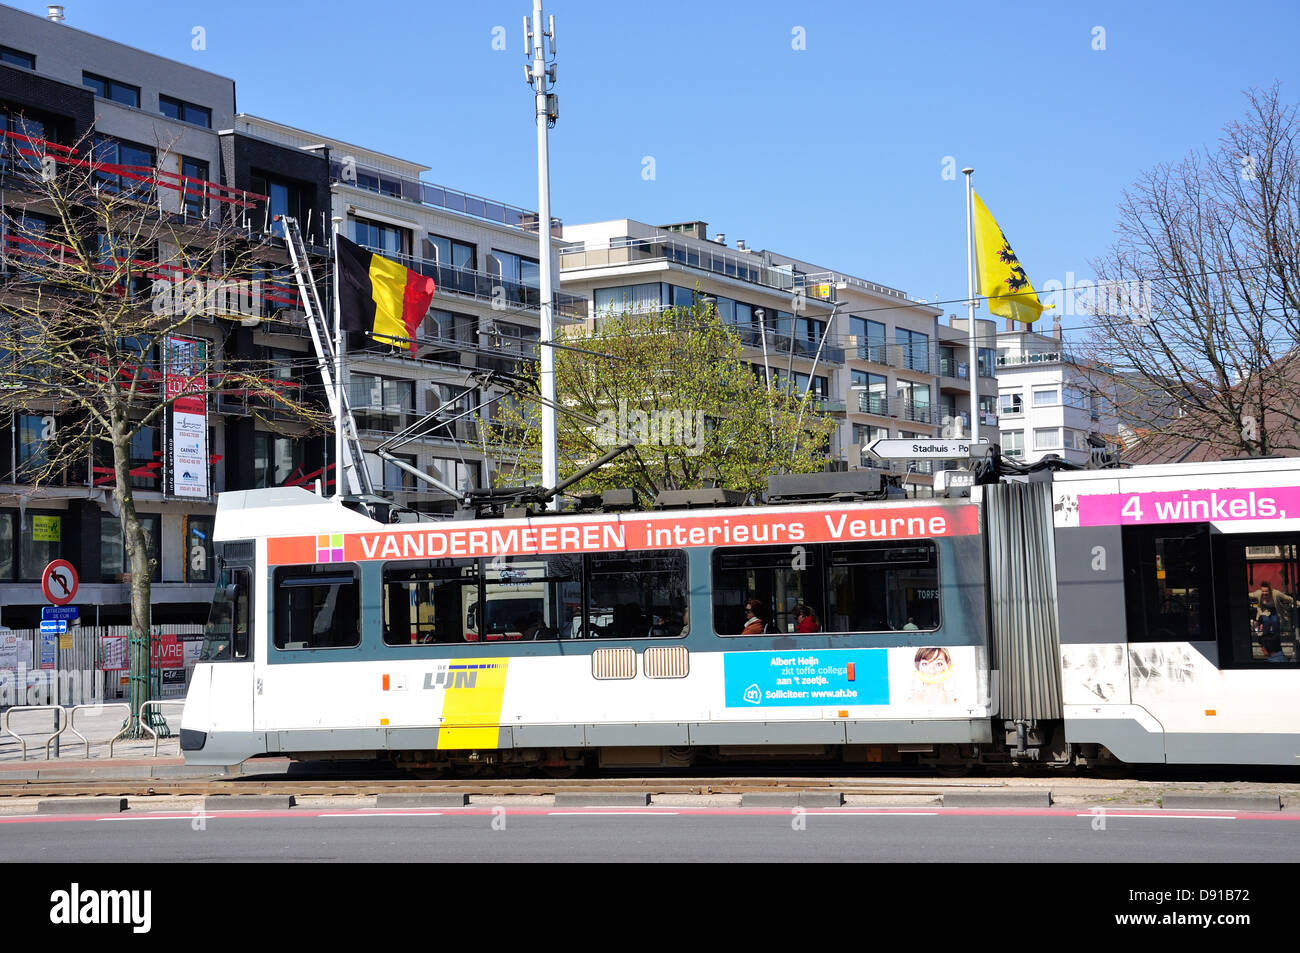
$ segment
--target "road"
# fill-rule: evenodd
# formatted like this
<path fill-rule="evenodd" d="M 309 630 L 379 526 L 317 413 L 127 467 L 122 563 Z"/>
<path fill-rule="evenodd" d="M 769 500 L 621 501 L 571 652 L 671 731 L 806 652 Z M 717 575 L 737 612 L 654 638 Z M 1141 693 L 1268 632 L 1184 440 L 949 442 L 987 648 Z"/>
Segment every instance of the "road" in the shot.
<path fill-rule="evenodd" d="M 399 862 L 598 861 L 695 862 L 1068 862 L 1171 863 L 1293 862 L 1300 858 L 1300 816 L 1288 813 L 1255 815 L 1214 812 L 1034 810 L 879 809 L 749 810 L 722 808 L 573 809 L 484 807 L 435 811 L 386 812 L 333 809 L 227 813 L 130 813 L 94 819 L 26 816 L 0 818 L 0 862 L 91 862 L 131 860 L 143 862 Z"/>

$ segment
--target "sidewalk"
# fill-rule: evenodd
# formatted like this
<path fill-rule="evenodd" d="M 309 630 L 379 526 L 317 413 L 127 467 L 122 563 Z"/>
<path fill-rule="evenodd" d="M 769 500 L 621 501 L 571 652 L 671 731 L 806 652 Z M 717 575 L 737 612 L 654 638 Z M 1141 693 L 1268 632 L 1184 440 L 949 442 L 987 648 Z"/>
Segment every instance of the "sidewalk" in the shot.
<path fill-rule="evenodd" d="M 124 702 L 106 702 L 97 708 L 86 707 L 75 710 L 75 723 L 59 734 L 56 754 L 55 745 L 49 745 L 49 761 L 46 760 L 46 744 L 56 732 L 54 707 L 31 711 L 6 711 L 0 715 L 0 726 L 7 721 L 10 733 L 0 730 L 0 769 L 12 763 L 23 764 L 23 741 L 26 745 L 26 763 L 51 765 L 74 761 L 108 762 L 110 758 L 110 743 L 122 728 L 129 711 Z M 166 701 L 161 708 L 167 728 L 155 727 L 160 736 L 157 746 L 158 759 L 171 758 L 180 763 L 179 737 L 183 700 Z M 120 739 L 112 744 L 112 763 L 130 758 L 153 758 L 155 750 L 154 740 Z M 59 723 L 66 726 L 71 709 L 63 709 Z M 72 726 L 84 737 L 86 742 L 73 733 Z"/>

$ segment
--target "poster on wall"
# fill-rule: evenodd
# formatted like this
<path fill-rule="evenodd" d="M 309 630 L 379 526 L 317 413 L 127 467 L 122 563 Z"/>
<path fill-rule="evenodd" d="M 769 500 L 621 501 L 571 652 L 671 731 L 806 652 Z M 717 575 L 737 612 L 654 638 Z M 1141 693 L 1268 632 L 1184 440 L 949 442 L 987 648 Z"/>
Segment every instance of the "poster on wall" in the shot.
<path fill-rule="evenodd" d="M 102 654 L 101 671 L 125 671 L 127 667 L 127 636 L 121 635 L 119 636 L 105 636 L 101 638 Z"/>
<path fill-rule="evenodd" d="M 207 499 L 209 495 L 207 431 L 207 407 L 205 374 L 208 361 L 208 341 L 168 334 L 164 343 L 164 395 L 166 400 L 172 401 L 164 434 L 167 444 L 164 455 L 167 462 L 167 492 L 169 496 L 193 499 Z"/>

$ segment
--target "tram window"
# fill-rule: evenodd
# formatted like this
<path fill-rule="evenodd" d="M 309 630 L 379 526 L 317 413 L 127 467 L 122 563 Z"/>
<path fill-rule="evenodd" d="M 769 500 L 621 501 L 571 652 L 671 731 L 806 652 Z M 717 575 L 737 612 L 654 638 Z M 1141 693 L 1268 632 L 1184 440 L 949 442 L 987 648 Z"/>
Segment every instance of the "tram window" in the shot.
<path fill-rule="evenodd" d="M 1211 600 L 1205 586 L 1212 578 L 1212 569 L 1209 528 L 1207 524 L 1124 527 L 1122 532 L 1128 638 L 1129 642 L 1202 641 L 1214 638 L 1210 620 Z"/>
<path fill-rule="evenodd" d="M 794 608 L 801 603 L 813 609 L 818 632 L 824 629 L 824 589 L 821 561 L 824 547 L 817 545 L 763 547 L 741 550 L 716 550 L 713 556 L 713 607 L 715 632 L 724 635 L 742 635 L 747 624 L 746 603 L 756 598 L 762 606 L 758 613 L 765 633 L 792 633 L 798 630 Z"/>
<path fill-rule="evenodd" d="M 891 543 L 840 544 L 827 546 L 829 611 L 827 629 L 834 632 L 871 632 L 895 630 L 935 630 L 941 625 L 937 549 L 932 542 L 922 541 L 903 544 Z"/>
<path fill-rule="evenodd" d="M 407 645 L 427 643 L 462 643 L 468 640 L 466 622 L 471 609 L 477 610 L 479 573 L 477 559 L 443 559 L 414 563 L 385 565 L 383 573 L 383 620 L 384 642 L 389 645 Z"/>
<path fill-rule="evenodd" d="M 686 555 L 681 550 L 670 551 L 636 551 L 590 554 L 586 561 L 588 605 L 586 623 L 575 615 L 572 621 L 572 630 L 575 636 L 627 639 L 678 637 L 687 627 L 688 576 Z"/>
<path fill-rule="evenodd" d="M 466 604 L 464 608 L 465 638 L 470 641 L 526 640 L 531 641 L 551 640 L 573 637 L 574 620 L 580 615 L 581 595 L 581 556 L 517 556 L 482 560 L 483 603 Z"/>
<path fill-rule="evenodd" d="M 1219 612 L 1220 660 L 1223 667 L 1257 667 L 1268 670 L 1293 670 L 1300 660 L 1297 643 L 1297 594 L 1300 589 L 1300 535 L 1293 534 L 1245 535 L 1219 536 L 1215 538 L 1215 602 Z"/>
<path fill-rule="evenodd" d="M 359 589 L 355 568 L 338 564 L 310 567 L 290 567 L 277 569 L 274 574 L 274 610 L 273 627 L 275 648 L 283 650 L 293 650 L 354 647 L 360 644 L 360 622 Z"/>
<path fill-rule="evenodd" d="M 200 655 L 200 661 L 245 660 L 249 658 L 249 616 L 250 574 L 248 569 L 240 567 L 224 567 L 221 573 L 215 589 Z"/>

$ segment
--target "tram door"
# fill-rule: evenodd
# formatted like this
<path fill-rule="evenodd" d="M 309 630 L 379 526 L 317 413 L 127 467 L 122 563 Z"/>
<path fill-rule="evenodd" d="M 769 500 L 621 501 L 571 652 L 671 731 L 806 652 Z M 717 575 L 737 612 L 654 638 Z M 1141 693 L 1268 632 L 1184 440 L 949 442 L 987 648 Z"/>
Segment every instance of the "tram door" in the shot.
<path fill-rule="evenodd" d="M 252 573 L 248 567 L 224 565 L 215 589 L 199 661 L 206 664 L 195 675 L 186 703 L 186 727 L 211 733 L 226 731 L 252 731 L 255 682 L 252 643 L 253 625 L 252 602 Z"/>

